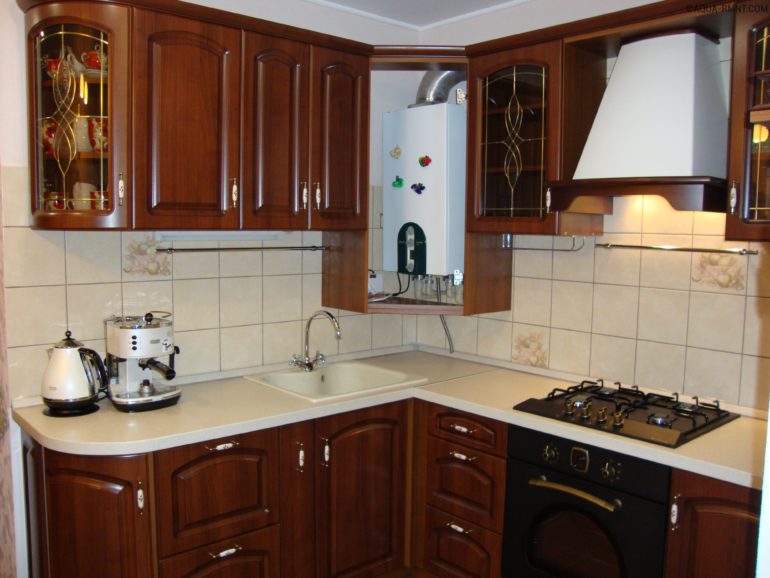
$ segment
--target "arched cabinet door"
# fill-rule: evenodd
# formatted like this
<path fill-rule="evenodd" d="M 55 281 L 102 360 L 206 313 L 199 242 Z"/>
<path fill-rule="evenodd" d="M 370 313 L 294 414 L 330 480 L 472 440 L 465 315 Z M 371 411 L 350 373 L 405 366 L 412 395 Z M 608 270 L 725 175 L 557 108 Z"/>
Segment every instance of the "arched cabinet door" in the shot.
<path fill-rule="evenodd" d="M 310 223 L 313 230 L 366 230 L 368 218 L 368 142 L 369 80 L 368 61 L 366 57 L 313 46 L 311 52 L 311 111 L 311 136 Z"/>
<path fill-rule="evenodd" d="M 135 226 L 140 229 L 225 229 L 238 227 L 241 203 L 239 165 L 241 32 L 233 28 L 143 10 L 135 9 L 133 45 L 134 103 L 134 166 Z"/>

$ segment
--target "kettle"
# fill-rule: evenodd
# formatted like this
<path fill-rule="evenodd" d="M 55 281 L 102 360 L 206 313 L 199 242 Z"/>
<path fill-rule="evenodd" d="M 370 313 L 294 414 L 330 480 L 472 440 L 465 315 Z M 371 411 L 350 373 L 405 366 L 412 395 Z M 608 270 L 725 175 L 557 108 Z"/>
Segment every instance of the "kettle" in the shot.
<path fill-rule="evenodd" d="M 96 402 L 107 388 L 108 378 L 103 361 L 96 351 L 83 347 L 82 343 L 72 338 L 71 331 L 66 331 L 65 338 L 48 350 L 49 360 L 43 376 L 41 393 L 43 400 L 48 407 L 47 414 L 57 416 L 80 415 L 90 413 L 98 409 Z"/>

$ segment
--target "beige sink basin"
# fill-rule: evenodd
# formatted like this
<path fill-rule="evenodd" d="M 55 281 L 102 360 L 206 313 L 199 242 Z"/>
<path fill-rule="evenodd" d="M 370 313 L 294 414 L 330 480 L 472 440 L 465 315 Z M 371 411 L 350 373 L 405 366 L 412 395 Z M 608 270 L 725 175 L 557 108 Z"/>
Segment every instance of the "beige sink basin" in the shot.
<path fill-rule="evenodd" d="M 321 401 L 351 397 L 365 393 L 409 387 L 426 382 L 427 378 L 403 373 L 398 371 L 383 368 L 362 362 L 351 361 L 332 363 L 318 367 L 310 372 L 295 368 L 268 373 L 246 376 L 250 380 L 273 387 L 315 403 Z"/>

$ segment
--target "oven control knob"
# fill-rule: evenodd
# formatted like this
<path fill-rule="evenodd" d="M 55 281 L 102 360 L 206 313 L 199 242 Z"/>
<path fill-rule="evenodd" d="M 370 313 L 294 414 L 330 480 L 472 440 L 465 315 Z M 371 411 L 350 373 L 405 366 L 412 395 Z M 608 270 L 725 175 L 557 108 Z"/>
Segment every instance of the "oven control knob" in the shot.
<path fill-rule="evenodd" d="M 612 460 L 608 460 L 603 466 L 600 470 L 600 473 L 603 478 L 611 482 L 619 480 L 621 475 L 621 463 L 614 464 Z"/>
<path fill-rule="evenodd" d="M 559 456 L 559 452 L 557 447 L 551 444 L 547 444 L 542 451 L 542 457 L 545 462 L 553 464 L 558 460 Z"/>

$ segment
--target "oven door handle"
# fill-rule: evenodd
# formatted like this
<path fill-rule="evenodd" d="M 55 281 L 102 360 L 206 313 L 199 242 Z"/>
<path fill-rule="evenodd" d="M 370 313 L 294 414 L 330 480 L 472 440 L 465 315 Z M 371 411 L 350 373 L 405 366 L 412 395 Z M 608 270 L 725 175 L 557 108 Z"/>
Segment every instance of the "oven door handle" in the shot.
<path fill-rule="evenodd" d="M 549 489 L 568 494 L 589 502 L 612 513 L 621 508 L 622 504 L 621 500 L 615 499 L 611 502 L 598 497 L 579 489 L 559 483 L 548 481 L 546 477 L 542 475 L 537 478 L 533 478 L 529 480 L 529 485 Z"/>

